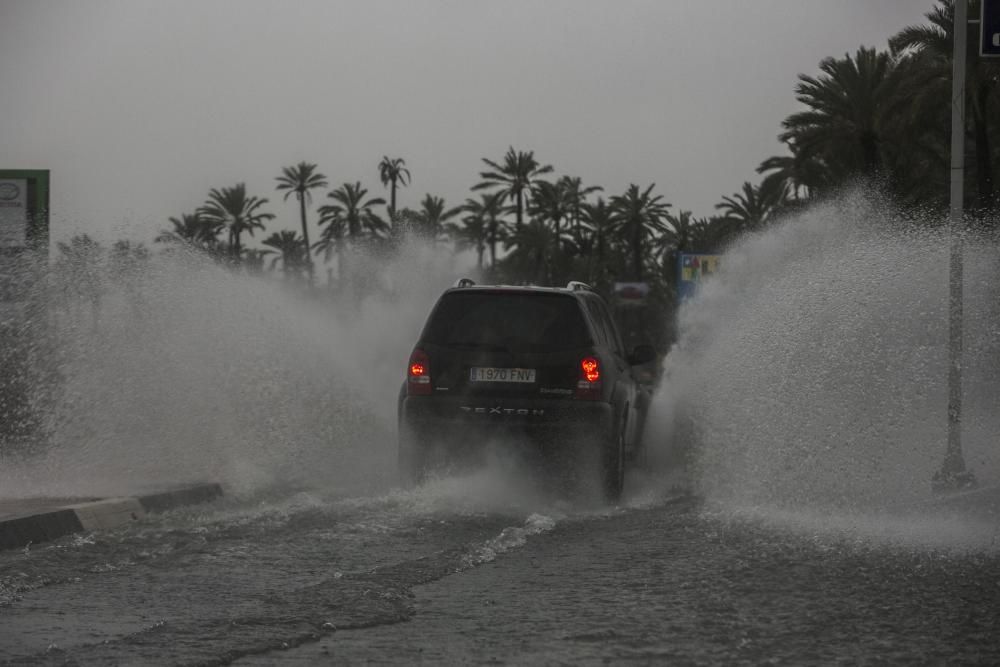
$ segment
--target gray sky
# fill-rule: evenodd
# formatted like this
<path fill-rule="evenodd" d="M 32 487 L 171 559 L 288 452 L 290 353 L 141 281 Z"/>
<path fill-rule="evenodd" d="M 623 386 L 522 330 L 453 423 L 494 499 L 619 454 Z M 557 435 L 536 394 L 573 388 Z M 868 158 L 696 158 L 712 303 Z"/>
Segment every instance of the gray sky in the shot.
<path fill-rule="evenodd" d="M 862 45 L 884 48 L 888 37 L 908 24 L 921 23 L 934 0 L 411 0 L 283 0 L 0 0 L 0 168 L 52 170 L 52 234 L 58 240 L 83 231 L 107 240 L 121 235 L 149 242 L 170 216 L 196 209 L 210 189 L 245 181 L 251 193 L 271 198 L 272 229 L 297 228 L 296 207 L 272 190 L 281 167 L 303 160 L 317 163 L 333 184 L 361 180 L 373 194 L 383 195 L 376 168 L 382 154 L 405 158 L 414 182 L 401 193 L 400 205 L 415 206 L 427 191 L 446 198 L 449 205 L 461 204 L 478 178 L 482 157 L 500 159 L 508 146 L 534 150 L 540 161 L 617 194 L 631 182 L 651 184 L 675 207 L 708 216 L 721 196 L 735 192 L 744 180 L 759 181 L 755 166 L 782 149 L 776 138 L 783 118 L 796 109 L 793 90 L 798 72 L 815 73 L 822 57 L 839 56 Z"/>

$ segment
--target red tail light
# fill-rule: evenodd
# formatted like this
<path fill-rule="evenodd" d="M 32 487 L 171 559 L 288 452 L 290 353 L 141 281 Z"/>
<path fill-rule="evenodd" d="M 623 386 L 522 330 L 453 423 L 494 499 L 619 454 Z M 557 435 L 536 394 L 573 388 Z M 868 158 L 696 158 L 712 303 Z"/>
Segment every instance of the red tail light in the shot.
<path fill-rule="evenodd" d="M 407 395 L 427 395 L 431 394 L 432 388 L 431 382 L 429 357 L 422 349 L 415 349 L 412 353 L 409 360 L 407 374 Z"/>
<path fill-rule="evenodd" d="M 585 400 L 600 400 L 602 387 L 601 376 L 600 361 L 595 357 L 586 357 L 580 361 L 580 374 L 575 393 L 575 398 Z"/>

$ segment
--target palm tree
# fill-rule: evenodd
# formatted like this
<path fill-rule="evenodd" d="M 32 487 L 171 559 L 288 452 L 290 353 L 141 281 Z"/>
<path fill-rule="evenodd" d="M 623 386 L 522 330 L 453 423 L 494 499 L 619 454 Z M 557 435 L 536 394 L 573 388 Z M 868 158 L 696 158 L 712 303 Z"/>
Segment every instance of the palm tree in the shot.
<path fill-rule="evenodd" d="M 990 137 L 990 120 L 997 117 L 989 111 L 1000 81 L 1000 66 L 980 59 L 976 50 L 978 25 L 970 22 L 967 27 L 967 90 L 973 130 L 978 197 L 980 206 L 987 208 L 996 205 L 993 160 Z M 955 0 L 937 0 L 937 6 L 925 15 L 931 24 L 907 26 L 888 41 L 894 56 L 909 52 L 928 55 L 925 68 L 929 80 L 937 83 L 935 94 L 922 96 L 921 102 L 943 108 L 950 94 L 954 34 Z M 979 0 L 970 0 L 970 15 L 976 16 L 979 10 Z"/>
<path fill-rule="evenodd" d="M 324 254 L 324 261 L 328 262 L 334 252 L 338 259 L 338 279 L 342 282 L 345 274 L 344 257 L 347 241 L 347 219 L 338 215 L 331 215 L 327 217 L 321 217 L 318 224 L 322 225 L 327 224 L 326 228 L 321 232 L 320 239 L 314 244 L 313 249 Z M 322 215 L 322 207 L 320 210 Z"/>
<path fill-rule="evenodd" d="M 903 94 L 905 77 L 890 54 L 861 47 L 853 58 L 847 53 L 843 59 L 827 58 L 820 62 L 821 74 L 818 78 L 800 74 L 795 97 L 809 109 L 793 114 L 783 122 L 784 132 L 778 137 L 784 142 L 794 144 L 805 158 L 817 157 L 834 169 L 835 175 L 842 180 L 858 174 L 873 177 L 884 171 L 888 151 L 900 129 L 898 120 L 909 99 Z"/>
<path fill-rule="evenodd" d="M 316 171 L 318 165 L 302 161 L 294 167 L 283 167 L 281 176 L 275 177 L 279 184 L 275 187 L 279 191 L 285 190 L 284 198 L 287 202 L 288 197 L 294 193 L 299 202 L 305 265 L 309 274 L 310 285 L 313 280 L 313 265 L 311 254 L 306 212 L 306 206 L 311 200 L 311 189 L 327 187 L 328 183 L 324 175 Z"/>
<path fill-rule="evenodd" d="M 422 234 L 434 244 L 444 231 L 444 225 L 452 218 L 462 212 L 462 207 L 447 209 L 444 198 L 436 197 L 428 193 L 421 202 L 421 207 L 417 213 Z"/>
<path fill-rule="evenodd" d="M 134 316 L 141 317 L 143 311 L 141 307 L 144 301 L 142 294 L 143 285 L 148 277 L 148 263 L 151 255 L 147 247 L 142 243 L 133 244 L 129 239 L 119 239 L 112 246 L 108 255 L 108 271 L 112 281 L 123 290 Z"/>
<path fill-rule="evenodd" d="M 505 260 L 512 268 L 515 276 L 531 276 L 531 281 L 537 284 L 544 284 L 548 282 L 549 269 L 547 259 L 547 252 L 552 240 L 552 231 L 539 219 L 533 219 L 527 224 L 518 229 L 505 239 L 505 248 L 510 251 Z"/>
<path fill-rule="evenodd" d="M 463 217 L 461 223 L 449 222 L 445 224 L 445 230 L 448 236 L 454 240 L 457 249 L 462 250 L 470 248 L 475 248 L 477 255 L 477 270 L 482 273 L 483 266 L 483 259 L 486 249 L 489 230 L 489 224 L 485 216 L 480 212 L 470 214 Z"/>
<path fill-rule="evenodd" d="M 173 225 L 173 229 L 161 230 L 154 242 L 161 243 L 186 244 L 202 250 L 215 251 L 219 244 L 218 235 L 222 229 L 221 224 L 204 219 L 199 211 L 189 214 L 182 214 L 180 218 L 172 217 L 167 220 Z"/>
<path fill-rule="evenodd" d="M 723 197 L 722 202 L 717 204 L 715 208 L 721 210 L 726 218 L 734 222 L 741 231 L 750 231 L 760 228 L 769 221 L 785 202 L 787 197 L 787 189 L 783 182 L 765 180 L 761 186 L 754 186 L 748 182 L 744 182 L 741 191 L 730 196 Z"/>
<path fill-rule="evenodd" d="M 463 221 L 471 219 L 481 220 L 485 230 L 485 239 L 489 252 L 491 269 L 496 267 L 496 244 L 502 240 L 504 231 L 500 219 L 503 211 L 502 202 L 502 195 L 498 193 L 481 194 L 479 200 L 467 198 L 463 208 L 470 214 Z"/>
<path fill-rule="evenodd" d="M 501 165 L 486 158 L 481 159 L 490 169 L 479 173 L 483 182 L 473 186 L 472 190 L 495 189 L 506 200 L 513 200 L 515 209 L 516 230 L 520 230 L 523 223 L 523 216 L 525 205 L 525 194 L 530 192 L 531 185 L 542 175 L 553 171 L 550 165 L 540 166 L 534 156 L 533 151 L 517 152 L 510 146 Z"/>
<path fill-rule="evenodd" d="M 700 218 L 694 221 L 692 226 L 691 245 L 693 249 L 700 252 L 713 253 L 721 252 L 729 242 L 739 231 L 737 225 L 730 219 L 723 216 L 712 216 L 708 218 Z"/>
<path fill-rule="evenodd" d="M 762 187 L 773 188 L 783 187 L 792 199 L 797 200 L 814 196 L 820 192 L 831 180 L 827 168 L 818 156 L 806 156 L 790 141 L 787 145 L 791 154 L 771 157 L 761 162 L 756 171 L 761 174 L 766 173 Z"/>
<path fill-rule="evenodd" d="M 297 274 L 304 266 L 308 268 L 308 254 L 305 250 L 303 242 L 296 232 L 291 230 L 283 230 L 279 232 L 275 232 L 260 242 L 273 250 L 265 250 L 263 254 L 276 254 L 271 263 L 270 267 L 273 271 L 278 262 L 282 262 L 282 271 L 286 278 Z"/>
<path fill-rule="evenodd" d="M 143 243 L 134 244 L 126 239 L 119 239 L 112 245 L 109 255 L 109 268 L 113 276 L 125 282 L 136 277 L 142 266 L 150 257 L 149 251 Z"/>
<path fill-rule="evenodd" d="M 250 248 L 245 251 L 242 267 L 249 273 L 256 274 L 261 274 L 263 270 L 265 258 L 269 252 L 258 248 Z"/>
<path fill-rule="evenodd" d="M 566 271 L 566 245 L 574 240 L 568 233 L 569 229 L 562 229 L 562 222 L 569 219 L 572 214 L 572 205 L 567 195 L 566 182 L 561 180 L 554 183 L 539 180 L 533 184 L 531 202 L 528 210 L 534 219 L 551 224 L 552 233 L 548 240 L 555 245 L 548 252 L 548 259 L 553 274 L 548 277 L 554 282 L 561 282 Z"/>
<path fill-rule="evenodd" d="M 422 228 L 423 222 L 420 214 L 416 211 L 408 207 L 404 207 L 396 211 L 392 218 L 389 233 L 389 242 L 397 247 L 403 244 L 406 239 L 412 235 L 419 234 Z"/>
<path fill-rule="evenodd" d="M 583 187 L 581 177 L 562 176 L 559 180 L 565 194 L 569 208 L 569 222 L 573 227 L 573 231 L 578 243 L 584 234 L 581 227 L 583 206 L 586 202 L 587 195 L 597 192 L 603 192 L 603 186 L 593 186 Z"/>
<path fill-rule="evenodd" d="M 358 245 L 362 240 L 362 232 L 367 231 L 371 237 L 378 238 L 389 229 L 388 224 L 373 212 L 373 207 L 386 204 L 383 198 L 366 199 L 368 191 L 358 182 L 352 184 L 347 182 L 327 195 L 338 203 L 320 206 L 318 224 L 325 227 L 318 242 L 315 246 L 317 250 L 323 250 L 327 261 L 332 251 L 337 252 L 339 278 L 342 285 L 347 274 L 345 263 L 345 247 L 348 241 Z"/>
<path fill-rule="evenodd" d="M 616 230 L 623 232 L 630 252 L 632 263 L 632 278 L 637 281 L 643 281 L 643 260 L 645 253 L 646 241 L 656 241 L 661 234 L 670 230 L 666 220 L 670 204 L 662 202 L 662 195 L 650 196 L 655 184 L 651 185 L 642 192 L 636 184 L 631 184 L 623 195 L 613 196 L 610 201 L 610 206 L 613 212 L 612 217 Z"/>
<path fill-rule="evenodd" d="M 676 215 L 668 214 L 667 221 L 673 231 L 660 237 L 660 248 L 666 254 L 673 252 L 690 252 L 696 231 L 697 221 L 693 217 L 692 211 L 682 210 Z"/>
<path fill-rule="evenodd" d="M 232 187 L 211 190 L 207 201 L 199 210 L 202 217 L 209 224 L 228 229 L 231 256 L 235 262 L 240 262 L 242 256 L 241 235 L 247 231 L 252 237 L 255 229 L 264 229 L 264 221 L 274 219 L 274 214 L 260 212 L 259 208 L 268 202 L 267 198 L 247 197 L 245 183 L 239 183 Z"/>
<path fill-rule="evenodd" d="M 95 324 L 99 315 L 102 292 L 103 274 L 104 250 L 100 243 L 87 235 L 73 235 L 69 243 L 59 242 L 57 244 L 60 254 L 55 266 L 56 274 L 61 289 L 71 302 L 78 302 L 86 299 L 90 301 Z"/>
<path fill-rule="evenodd" d="M 381 198 L 364 199 L 369 191 L 362 187 L 359 181 L 353 184 L 345 183 L 327 195 L 338 203 L 320 207 L 319 211 L 321 216 L 318 224 L 323 225 L 334 219 L 344 219 L 348 237 L 353 241 L 358 240 L 363 230 L 367 230 L 373 235 L 378 235 L 385 231 L 387 227 L 385 221 L 375 214 L 372 207 L 385 204 L 385 200 Z"/>
<path fill-rule="evenodd" d="M 390 158 L 385 155 L 378 166 L 380 178 L 383 185 L 390 187 L 390 196 L 389 215 L 391 220 L 395 221 L 396 209 L 396 196 L 398 183 L 406 187 L 411 181 L 410 171 L 405 167 L 405 160 L 401 158 Z"/>
<path fill-rule="evenodd" d="M 561 222 L 570 216 L 572 212 L 564 185 L 560 182 L 552 183 L 545 181 L 537 181 L 531 187 L 531 204 L 528 209 L 529 214 L 545 222 L 551 223 L 554 238 L 558 241 L 561 235 Z"/>
<path fill-rule="evenodd" d="M 614 211 L 610 208 L 602 197 L 598 197 L 597 201 L 593 204 L 584 204 L 582 211 L 582 219 L 590 228 L 591 236 L 588 247 L 590 259 L 588 274 L 588 280 L 592 282 L 603 283 L 603 276 L 599 274 L 608 268 L 608 256 L 615 229 Z"/>

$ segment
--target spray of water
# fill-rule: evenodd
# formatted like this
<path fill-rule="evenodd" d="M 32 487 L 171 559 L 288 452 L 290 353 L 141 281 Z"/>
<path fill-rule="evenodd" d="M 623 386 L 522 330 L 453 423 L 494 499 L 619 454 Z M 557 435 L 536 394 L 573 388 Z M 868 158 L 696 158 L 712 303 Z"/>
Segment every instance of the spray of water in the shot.
<path fill-rule="evenodd" d="M 6 496 L 111 494 L 197 479 L 215 480 L 238 492 L 284 485 L 312 485 L 351 493 L 386 487 L 395 480 L 395 401 L 409 349 L 435 297 L 467 267 L 449 253 L 415 245 L 372 272 L 380 286 L 368 299 L 307 297 L 279 281 L 226 270 L 203 258 L 179 252 L 156 254 L 139 269 L 98 281 L 94 300 L 71 288 L 68 299 L 50 295 L 48 364 L 54 386 L 42 408 L 46 443 L 16 461 L 8 459 L 0 469 L 0 488 Z M 357 258 L 355 264 L 373 266 L 374 259 Z"/>
<path fill-rule="evenodd" d="M 930 478 L 943 461 L 947 423 L 947 336 L 948 245 L 945 231 L 926 224 L 899 221 L 877 199 L 855 192 L 747 239 L 727 253 L 722 272 L 679 312 L 680 339 L 665 361 L 665 380 L 654 402 L 649 439 L 656 447 L 688 462 L 695 491 L 719 506 L 771 516 L 812 516 L 805 523 L 816 529 L 816 517 L 887 513 L 930 500 Z M 996 279 L 1000 256 L 995 245 L 983 242 L 967 246 L 965 296 L 964 446 L 967 463 L 981 480 L 1000 480 L 1000 417 L 994 408 L 1000 385 L 1000 303 Z"/>

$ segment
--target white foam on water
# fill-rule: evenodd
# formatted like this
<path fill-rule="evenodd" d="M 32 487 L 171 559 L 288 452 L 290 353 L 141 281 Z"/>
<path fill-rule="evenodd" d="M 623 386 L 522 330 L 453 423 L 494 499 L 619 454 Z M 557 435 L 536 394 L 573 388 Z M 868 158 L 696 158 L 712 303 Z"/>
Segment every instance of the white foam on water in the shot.
<path fill-rule="evenodd" d="M 791 510 L 772 507 L 735 507 L 731 504 L 708 505 L 703 512 L 704 518 L 726 522 L 734 521 L 792 533 L 824 544 L 843 543 L 858 546 L 896 547 L 956 553 L 1000 553 L 1000 524 L 995 519 L 967 512 L 937 511 L 926 508 L 920 512 L 832 512 L 816 509 Z"/>
<path fill-rule="evenodd" d="M 515 526 L 504 528 L 499 535 L 470 549 L 462 558 L 459 565 L 459 570 L 465 570 L 486 563 L 493 562 L 499 555 L 524 546 L 529 537 L 552 531 L 556 526 L 556 520 L 551 517 L 539 514 L 532 514 L 526 520 L 523 526 Z"/>

